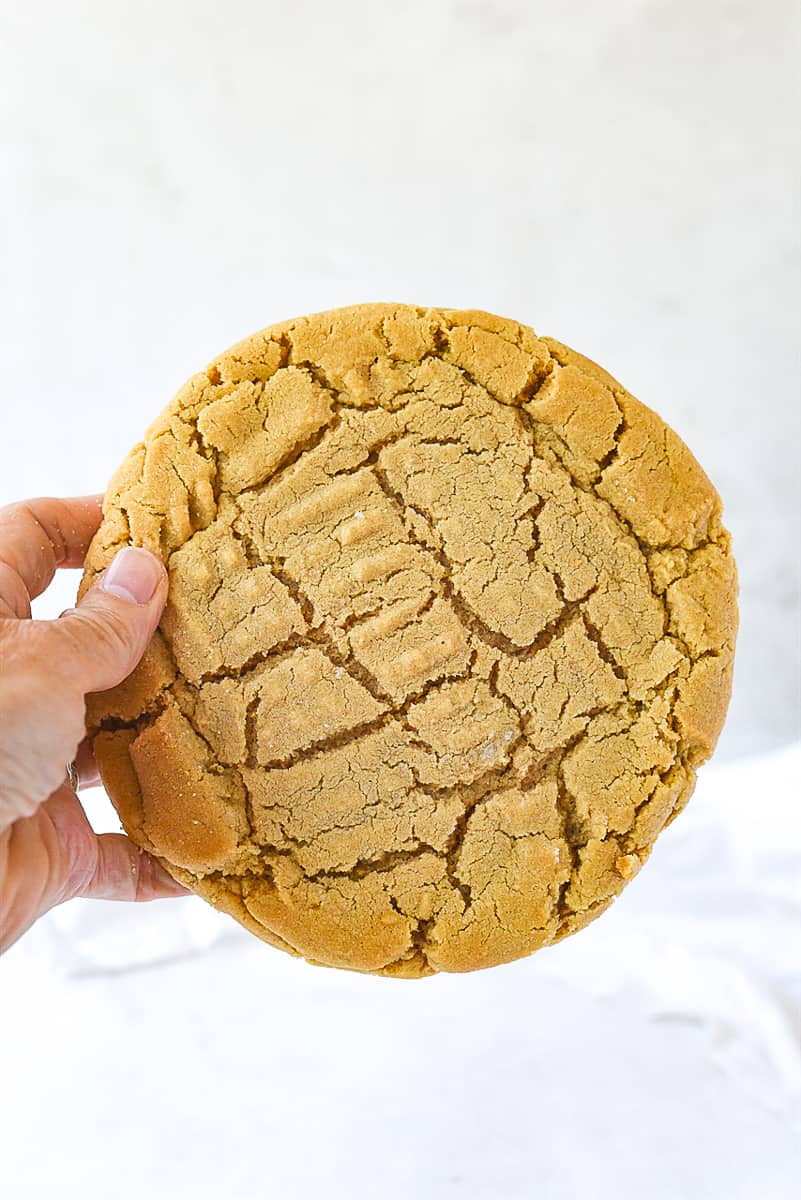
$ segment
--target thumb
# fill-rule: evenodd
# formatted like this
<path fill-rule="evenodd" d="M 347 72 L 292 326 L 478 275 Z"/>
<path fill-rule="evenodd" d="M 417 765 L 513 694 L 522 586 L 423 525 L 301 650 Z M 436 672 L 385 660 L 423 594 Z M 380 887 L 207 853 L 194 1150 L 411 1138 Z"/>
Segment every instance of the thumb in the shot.
<path fill-rule="evenodd" d="M 69 658 L 75 679 L 84 693 L 105 690 L 116 685 L 128 676 L 139 661 L 158 624 L 167 595 L 167 573 L 162 563 L 156 556 L 141 548 L 127 547 L 119 552 L 102 575 L 85 594 L 76 608 L 69 610 L 51 625 L 51 634 L 62 642 L 60 649 Z"/>

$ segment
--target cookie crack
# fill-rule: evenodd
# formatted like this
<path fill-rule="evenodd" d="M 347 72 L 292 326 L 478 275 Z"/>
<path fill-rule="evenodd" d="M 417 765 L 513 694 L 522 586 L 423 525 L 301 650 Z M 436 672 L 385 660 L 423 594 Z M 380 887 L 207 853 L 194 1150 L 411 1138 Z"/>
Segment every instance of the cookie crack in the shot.
<path fill-rule="evenodd" d="M 279 459 L 277 464 L 261 479 L 240 489 L 235 494 L 237 499 L 244 495 L 261 492 L 267 486 L 273 486 L 278 478 L 288 473 L 295 464 L 306 454 L 318 446 L 340 425 L 342 418 L 339 406 L 336 401 L 332 403 L 333 415 L 328 422 L 295 446 Z"/>
<path fill-rule="evenodd" d="M 623 437 L 630 427 L 620 400 L 621 392 L 617 389 L 609 389 L 618 409 L 620 420 L 613 433 L 613 444 L 608 453 L 598 461 L 596 471 L 592 483 L 594 488 L 601 483 L 604 473 L 616 460 L 619 456 Z"/>
<path fill-rule="evenodd" d="M 395 714 L 391 712 L 386 712 L 334 734 L 314 740 L 287 755 L 267 761 L 259 761 L 253 742 L 253 748 L 249 748 L 247 766 L 267 771 L 272 770 L 289 768 L 332 750 L 343 748 L 369 734 L 378 732 L 393 721 Z M 255 723 L 255 712 L 260 702 L 257 694 L 252 718 Z M 254 701 L 252 701 L 247 712 L 250 717 Z"/>
<path fill-rule="evenodd" d="M 523 405 L 534 400 L 554 369 L 554 359 L 549 347 L 542 343 L 548 357 L 543 366 L 533 365 L 525 384 L 520 388 L 512 402 L 505 402 L 461 364 L 448 357 L 452 350 L 450 334 L 454 329 L 462 327 L 453 324 L 446 319 L 442 319 L 442 324 L 434 334 L 434 345 L 437 356 L 456 368 L 467 382 L 487 395 L 490 399 L 503 406 L 518 409 Z M 522 348 L 519 342 L 515 343 L 499 334 L 509 344 Z"/>
<path fill-rule="evenodd" d="M 201 687 L 206 684 L 219 682 L 228 679 L 243 679 L 256 672 L 259 667 L 271 667 L 279 664 L 299 649 L 305 648 L 308 644 L 308 633 L 295 633 L 285 640 L 266 650 L 257 651 L 240 665 L 219 668 L 214 671 L 202 673 L 193 686 Z"/>
<path fill-rule="evenodd" d="M 444 854 L 438 856 L 444 859 L 446 875 L 452 888 L 458 892 L 463 901 L 463 914 L 469 910 L 473 903 L 472 887 L 458 874 L 458 862 L 472 818 L 479 806 L 488 802 L 494 794 L 508 785 L 510 776 L 515 777 L 514 750 L 524 741 L 523 736 L 520 732 L 517 737 L 509 746 L 509 760 L 505 765 L 491 767 L 470 784 L 460 783 L 446 787 L 434 788 L 422 783 L 412 768 L 418 790 L 436 800 L 456 796 L 465 803 L 464 809 L 457 819 L 446 843 Z"/>
<path fill-rule="evenodd" d="M 643 560 L 651 594 L 658 603 L 663 614 L 663 635 L 670 633 L 686 658 L 692 662 L 696 661 L 698 655 L 694 654 L 691 646 L 675 630 L 673 617 L 665 595 L 656 590 L 649 565 L 650 555 L 663 548 L 648 543 L 637 534 L 631 523 L 610 500 L 598 494 L 594 486 L 582 483 L 575 475 L 563 459 L 557 456 L 555 464 L 563 471 L 574 491 L 590 495 L 598 502 L 604 505 L 620 525 L 625 533 L 636 543 Z M 720 546 L 723 535 L 706 539 L 691 551 L 687 551 L 688 556 L 695 554 L 710 546 Z M 520 414 L 527 425 L 534 440 L 536 419 L 526 412 Z"/>
<path fill-rule="evenodd" d="M 561 885 L 554 904 L 554 914 L 558 923 L 557 934 L 562 925 L 573 912 L 567 901 L 567 893 L 577 876 L 581 867 L 580 850 L 588 843 L 584 822 L 578 810 L 577 801 L 568 788 L 564 778 L 564 764 L 567 754 L 587 735 L 584 729 L 561 748 L 558 757 L 555 761 L 554 778 L 557 788 L 557 809 L 561 823 L 562 838 L 568 849 L 571 865 L 570 875 Z"/>
<path fill-rule="evenodd" d="M 624 670 L 617 661 L 613 653 L 605 643 L 599 629 L 592 623 L 584 609 L 579 605 L 579 610 L 584 627 L 588 637 L 595 645 L 599 656 L 610 668 L 616 677 L 627 684 L 627 677 Z"/>
<path fill-rule="evenodd" d="M 408 541 L 432 555 L 442 569 L 440 588 L 441 595 L 450 602 L 462 625 L 486 645 L 518 659 L 532 657 L 545 648 L 562 633 L 573 616 L 597 588 L 593 587 L 579 599 L 566 603 L 558 616 L 546 624 L 538 635 L 529 643 L 522 646 L 486 624 L 464 598 L 453 582 L 455 567 L 444 548 L 443 542 L 430 515 L 407 500 L 399 490 L 393 488 L 385 471 L 377 465 L 372 468 L 372 472 L 383 492 L 393 502 L 401 516 Z M 409 527 L 407 514 L 409 510 L 417 514 L 437 539 L 435 545 L 419 536 Z M 556 586 L 560 588 L 558 577 L 552 573 Z M 537 516 L 542 505 L 536 508 Z M 563 590 L 560 597 L 564 603 Z"/>
<path fill-rule="evenodd" d="M 412 848 L 388 851 L 374 856 L 367 856 L 356 861 L 350 868 L 326 868 L 304 875 L 308 882 L 317 882 L 322 879 L 333 879 L 338 878 L 357 881 L 370 875 L 390 872 L 398 866 L 415 860 L 426 854 L 432 854 L 440 858 L 440 853 L 431 845 L 419 840 Z"/>

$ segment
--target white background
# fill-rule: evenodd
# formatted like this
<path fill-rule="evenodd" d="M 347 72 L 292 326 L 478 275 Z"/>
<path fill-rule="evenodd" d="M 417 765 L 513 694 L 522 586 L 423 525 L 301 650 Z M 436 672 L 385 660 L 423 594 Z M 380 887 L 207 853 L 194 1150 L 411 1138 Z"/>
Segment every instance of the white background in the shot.
<path fill-rule="evenodd" d="M 793 1193 L 801 1172 L 788 1121 L 799 1091 L 798 902 L 798 753 L 780 749 L 799 736 L 799 368 L 798 5 L 791 0 L 655 0 L 328 2 L 327 1 L 0 2 L 0 338 L 2 345 L 0 500 L 97 490 L 183 380 L 231 342 L 274 320 L 364 299 L 479 307 L 518 318 L 596 358 L 680 431 L 720 490 L 739 559 L 742 611 L 734 700 L 718 754 L 686 815 L 665 834 L 648 867 L 602 923 L 528 962 L 471 977 L 405 984 L 317 971 L 266 949 L 194 900 L 133 911 L 78 903 L 46 920 L 0 966 L 0 1191 L 14 1198 L 167 1195 L 247 1200 L 269 1194 L 389 1197 L 783 1197 Z M 77 580 L 67 574 L 37 609 L 50 616 L 70 604 Z M 114 822 L 98 796 L 90 803 L 100 825 Z"/>

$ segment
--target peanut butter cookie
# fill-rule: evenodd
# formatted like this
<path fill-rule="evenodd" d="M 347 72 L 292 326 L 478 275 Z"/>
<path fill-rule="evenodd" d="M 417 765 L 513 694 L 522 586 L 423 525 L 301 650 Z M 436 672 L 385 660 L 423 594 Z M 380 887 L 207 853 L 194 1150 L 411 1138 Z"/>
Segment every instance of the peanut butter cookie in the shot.
<path fill-rule="evenodd" d="M 182 882 L 267 942 L 321 964 L 405 977 L 489 967 L 529 953 L 582 927 L 605 909 L 644 862 L 659 832 L 689 800 L 697 767 L 714 749 L 729 698 L 737 618 L 735 569 L 715 490 L 679 437 L 592 361 L 526 327 L 485 313 L 375 304 L 336 310 L 274 326 L 241 342 L 188 381 L 117 472 L 107 491 L 104 520 L 88 555 L 84 589 L 123 544 L 143 545 L 161 555 L 170 574 L 169 600 L 158 632 L 137 671 L 115 690 L 89 699 L 89 720 L 102 777 L 127 832 Z"/>

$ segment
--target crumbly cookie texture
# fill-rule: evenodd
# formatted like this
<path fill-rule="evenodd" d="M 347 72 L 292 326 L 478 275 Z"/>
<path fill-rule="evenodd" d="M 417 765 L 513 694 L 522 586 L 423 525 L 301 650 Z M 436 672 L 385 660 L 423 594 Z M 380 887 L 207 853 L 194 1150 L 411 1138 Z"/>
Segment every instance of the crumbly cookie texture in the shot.
<path fill-rule="evenodd" d="M 186 384 L 114 476 L 87 563 L 84 590 L 123 544 L 143 545 L 162 556 L 170 573 L 169 599 L 158 631 L 139 668 L 118 688 L 88 700 L 102 778 L 129 834 L 181 881 L 264 940 L 317 963 L 406 978 L 486 967 L 518 958 L 581 928 L 607 907 L 643 863 L 660 831 L 688 801 L 698 765 L 713 751 L 728 706 L 737 620 L 735 569 L 715 490 L 679 437 L 592 361 L 522 325 L 484 313 L 374 303 L 323 313 L 271 327 L 238 344 Z"/>

